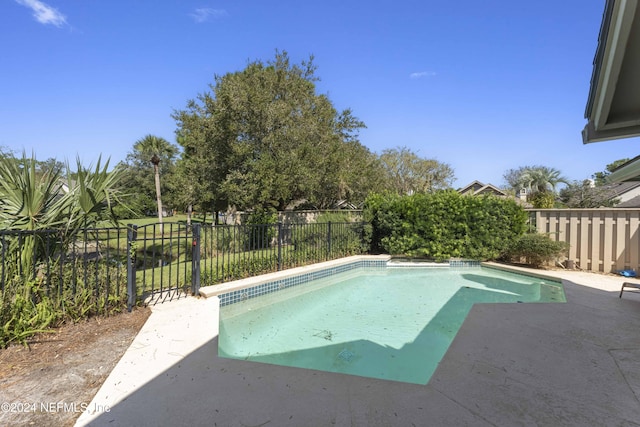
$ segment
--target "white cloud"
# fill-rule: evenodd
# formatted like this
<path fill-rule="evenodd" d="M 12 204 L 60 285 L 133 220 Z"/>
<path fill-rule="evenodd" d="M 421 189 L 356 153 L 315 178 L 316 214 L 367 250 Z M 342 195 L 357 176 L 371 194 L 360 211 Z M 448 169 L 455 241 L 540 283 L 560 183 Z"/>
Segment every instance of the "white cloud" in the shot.
<path fill-rule="evenodd" d="M 29 8 L 32 10 L 34 18 L 40 23 L 45 24 L 50 24 L 60 28 L 67 24 L 65 16 L 58 11 L 58 10 L 39 0 L 16 0 L 17 3 Z"/>
<path fill-rule="evenodd" d="M 432 77 L 436 75 L 436 73 L 434 72 L 420 71 L 422 72 L 415 72 L 410 74 L 410 78 L 413 79 L 417 79 L 421 78 Z"/>
<path fill-rule="evenodd" d="M 228 14 L 225 10 L 221 9 L 203 8 L 195 9 L 193 13 L 189 14 L 194 20 L 195 22 L 200 23 L 208 21 L 212 19 L 221 18 L 227 16 Z"/>

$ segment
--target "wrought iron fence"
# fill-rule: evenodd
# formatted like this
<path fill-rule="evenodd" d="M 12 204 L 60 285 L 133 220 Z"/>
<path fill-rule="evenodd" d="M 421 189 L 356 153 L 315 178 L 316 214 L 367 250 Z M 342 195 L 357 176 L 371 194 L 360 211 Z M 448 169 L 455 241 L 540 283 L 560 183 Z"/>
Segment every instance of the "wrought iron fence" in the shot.
<path fill-rule="evenodd" d="M 200 230 L 200 239 L 198 244 L 200 248 L 201 266 L 199 284 L 208 285 L 322 261 L 363 253 L 365 249 L 363 242 L 363 224 L 354 222 L 336 223 L 329 223 L 248 225 L 234 226 L 202 226 Z"/>
<path fill-rule="evenodd" d="M 129 310 L 140 301 L 151 304 L 173 299 L 191 293 L 197 295 L 200 285 L 209 285 L 336 258 L 363 253 L 366 249 L 363 243 L 363 224 L 354 222 L 334 223 L 307 224 L 223 225 L 169 223 L 115 228 L 87 229 L 69 241 L 62 231 L 52 230 L 34 232 L 16 231 L 0 231 L 0 289 L 4 298 L 29 287 L 34 298 L 50 297 L 69 310 L 88 310 L 98 312 L 127 305 Z"/>
<path fill-rule="evenodd" d="M 0 288 L 3 304 L 19 292 L 28 296 L 34 303 L 48 299 L 54 307 L 59 307 L 72 318 L 119 309 L 127 300 L 126 277 L 126 228 L 102 228 L 100 229 L 85 229 L 78 235 L 69 238 L 63 230 L 50 230 L 28 231 L 4 230 L 0 231 Z"/>

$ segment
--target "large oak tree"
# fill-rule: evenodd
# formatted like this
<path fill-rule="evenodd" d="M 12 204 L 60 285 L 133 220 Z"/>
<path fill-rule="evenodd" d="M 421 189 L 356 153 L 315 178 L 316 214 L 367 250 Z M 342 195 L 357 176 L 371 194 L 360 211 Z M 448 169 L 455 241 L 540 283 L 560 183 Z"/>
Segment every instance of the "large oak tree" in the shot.
<path fill-rule="evenodd" d="M 190 101 L 185 109 L 173 112 L 178 125 L 178 141 L 183 147 L 182 160 L 190 165 L 183 170 L 198 191 L 192 196 L 202 199 L 216 211 L 232 206 L 240 209 L 269 208 L 284 209 L 294 202 L 303 201 L 319 208 L 326 208 L 341 200 L 362 201 L 370 188 L 375 188 L 380 179 L 379 168 L 376 156 L 358 142 L 358 132 L 365 124 L 353 116 L 349 109 L 338 111 L 326 95 L 317 93 L 315 83 L 318 79 L 312 57 L 300 64 L 292 64 L 287 52 L 276 52 L 275 58 L 267 62 L 251 61 L 244 70 L 217 76 L 209 91 Z M 191 203 L 202 203 L 201 199 Z"/>

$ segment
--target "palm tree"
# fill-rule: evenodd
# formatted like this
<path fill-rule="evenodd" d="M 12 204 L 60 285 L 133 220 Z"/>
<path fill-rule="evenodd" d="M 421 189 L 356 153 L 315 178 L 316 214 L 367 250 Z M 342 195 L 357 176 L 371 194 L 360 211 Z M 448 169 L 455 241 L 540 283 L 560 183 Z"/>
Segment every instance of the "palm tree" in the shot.
<path fill-rule="evenodd" d="M 561 183 L 568 184 L 568 180 L 560 174 L 562 173 L 556 169 L 543 166 L 532 166 L 524 169 L 519 178 L 520 183 L 522 187 L 528 189 L 531 193 L 540 192 L 551 192 L 555 193 L 557 185 Z"/>
<path fill-rule="evenodd" d="M 163 138 L 149 134 L 135 142 L 133 149 L 140 154 L 141 158 L 152 163 L 154 171 L 157 204 L 158 218 L 160 225 L 160 233 L 164 232 L 163 231 L 162 221 L 163 222 L 160 180 L 160 171 L 159 164 L 163 158 L 171 160 L 177 153 L 177 148 L 173 145 Z"/>
<path fill-rule="evenodd" d="M 59 249 L 64 251 L 81 229 L 94 227 L 103 220 L 110 220 L 115 223 L 112 207 L 121 201 L 117 187 L 122 175 L 122 168 L 117 166 L 109 172 L 109 159 L 102 165 L 100 157 L 94 170 L 84 167 L 78 157 L 77 162 L 77 172 L 72 173 L 67 163 L 65 178 L 61 164 L 56 163 L 53 167 L 42 171 L 38 169 L 38 163 L 33 156 L 29 158 L 23 153 L 22 158 L 0 157 L 0 229 L 28 231 L 39 231 L 57 229 L 61 231 L 63 239 Z M 15 256 L 20 272 L 31 273 L 45 252 L 44 242 L 33 233 L 12 241 L 7 249 L 10 256 Z M 50 246 L 48 252 L 55 252 Z"/>
<path fill-rule="evenodd" d="M 515 183 L 518 187 L 526 189 L 528 194 L 527 200 L 532 203 L 535 208 L 550 208 L 554 206 L 556 195 L 556 186 L 560 183 L 568 184 L 568 180 L 560 174 L 562 173 L 556 169 L 544 166 L 531 166 L 520 168 L 516 173 L 518 174 Z"/>

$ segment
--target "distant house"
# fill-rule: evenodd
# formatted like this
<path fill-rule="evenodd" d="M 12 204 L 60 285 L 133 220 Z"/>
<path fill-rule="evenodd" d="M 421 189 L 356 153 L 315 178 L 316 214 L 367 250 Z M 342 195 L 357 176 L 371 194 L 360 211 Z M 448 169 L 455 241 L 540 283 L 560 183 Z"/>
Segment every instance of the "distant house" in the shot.
<path fill-rule="evenodd" d="M 457 190 L 460 194 L 465 195 L 493 195 L 502 197 L 506 197 L 509 195 L 507 193 L 495 186 L 491 184 L 485 184 L 476 180 L 466 186 L 461 188 Z"/>
<path fill-rule="evenodd" d="M 624 208 L 640 208 L 640 181 L 629 181 L 611 185 L 611 199 L 618 199 L 619 203 L 615 205 L 615 207 Z"/>

